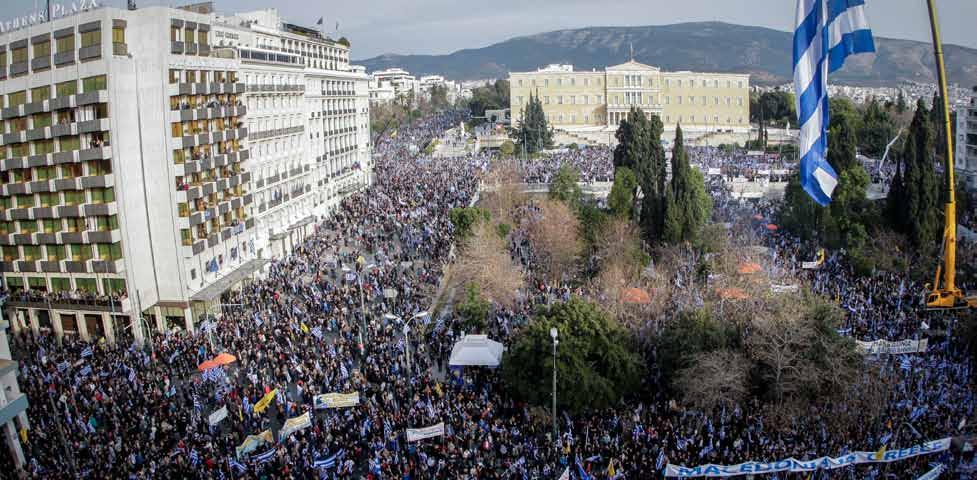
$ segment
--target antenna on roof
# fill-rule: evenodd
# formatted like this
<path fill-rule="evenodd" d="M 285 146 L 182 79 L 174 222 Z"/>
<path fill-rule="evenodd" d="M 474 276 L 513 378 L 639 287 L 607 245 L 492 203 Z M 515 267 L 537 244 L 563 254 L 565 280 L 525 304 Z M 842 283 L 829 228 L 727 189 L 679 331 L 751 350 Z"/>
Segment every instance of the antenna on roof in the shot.
<path fill-rule="evenodd" d="M 634 62 L 634 57 L 633 42 L 629 42 L 630 48 L 630 61 Z"/>

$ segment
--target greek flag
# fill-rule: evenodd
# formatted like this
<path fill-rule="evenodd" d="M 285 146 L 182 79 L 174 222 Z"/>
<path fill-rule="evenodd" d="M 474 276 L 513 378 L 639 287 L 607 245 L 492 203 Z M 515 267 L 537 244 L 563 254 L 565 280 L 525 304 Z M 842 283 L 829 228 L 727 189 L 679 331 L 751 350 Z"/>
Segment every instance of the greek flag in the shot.
<path fill-rule="evenodd" d="M 323 334 L 322 335 L 322 330 L 320 326 L 316 326 L 311 329 L 311 334 L 321 341 Z"/>
<path fill-rule="evenodd" d="M 796 28 L 793 39 L 793 54 L 794 80 L 799 129 L 799 147 L 801 183 L 805 191 L 820 205 L 827 205 L 831 200 L 831 195 L 838 182 L 836 173 L 826 159 L 829 112 L 827 85 L 828 74 L 842 67 L 848 55 L 875 51 L 874 41 L 866 18 L 864 0 L 798 0 L 796 12 Z"/>
<path fill-rule="evenodd" d="M 194 409 L 198 411 L 202 411 L 203 407 L 198 397 L 196 395 L 193 397 Z"/>
<path fill-rule="evenodd" d="M 92 372 L 92 368 L 90 365 L 86 365 L 82 370 L 78 372 L 79 377 L 80 376 L 86 376 L 91 374 Z"/>
<path fill-rule="evenodd" d="M 660 471 L 665 467 L 666 463 L 666 458 L 665 454 L 664 449 L 660 449 L 659 452 L 656 462 L 656 470 Z"/>
<path fill-rule="evenodd" d="M 91 346 L 87 346 L 81 353 L 81 358 L 87 358 L 92 356 L 93 355 L 93 351 Z"/>
<path fill-rule="evenodd" d="M 200 462 L 199 456 L 195 449 L 192 449 L 189 455 L 189 458 L 192 464 L 192 465 L 197 466 Z"/>
<path fill-rule="evenodd" d="M 339 451 L 331 456 L 326 458 L 318 459 L 314 460 L 313 467 L 316 468 L 332 468 L 336 466 L 338 462 L 342 459 L 345 453 L 344 449 L 340 449 Z"/>
<path fill-rule="evenodd" d="M 246 472 L 247 468 L 236 460 L 232 458 L 228 460 L 229 469 L 230 467 L 236 474 L 240 475 Z"/>
<path fill-rule="evenodd" d="M 57 365 L 57 369 L 59 373 L 62 373 L 69 368 L 70 368 L 70 363 L 66 361 L 63 361 Z"/>
<path fill-rule="evenodd" d="M 128 370 L 128 381 L 131 383 L 135 381 L 136 379 L 136 372 L 132 369 L 128 367 L 126 367 Z"/>
<path fill-rule="evenodd" d="M 273 448 L 268 451 L 253 457 L 253 462 L 257 464 L 261 464 L 266 463 L 272 461 L 273 458 L 276 452 L 274 448 Z"/>

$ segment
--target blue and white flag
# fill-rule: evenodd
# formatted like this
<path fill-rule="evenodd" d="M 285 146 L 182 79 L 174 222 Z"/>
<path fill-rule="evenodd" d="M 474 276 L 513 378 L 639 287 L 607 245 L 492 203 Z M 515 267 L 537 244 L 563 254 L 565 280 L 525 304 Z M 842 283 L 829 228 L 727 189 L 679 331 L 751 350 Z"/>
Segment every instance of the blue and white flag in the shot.
<path fill-rule="evenodd" d="M 92 356 L 93 355 L 93 351 L 91 346 L 87 346 L 81 353 L 81 358 L 87 358 Z"/>
<path fill-rule="evenodd" d="M 339 451 L 331 456 L 325 458 L 319 459 L 314 460 L 313 465 L 314 468 L 332 468 L 336 466 L 339 461 L 341 461 L 345 453 L 345 450 L 341 449 Z"/>
<path fill-rule="evenodd" d="M 257 464 L 261 464 L 266 463 L 272 461 L 276 452 L 277 451 L 273 448 L 261 454 L 260 454 L 253 457 L 253 462 Z"/>
<path fill-rule="evenodd" d="M 321 327 L 320 326 L 316 326 L 311 329 L 311 334 L 321 341 L 323 336 Z"/>
<path fill-rule="evenodd" d="M 78 372 L 79 377 L 80 376 L 86 376 L 91 374 L 92 372 L 92 368 L 90 365 L 86 365 L 83 369 Z"/>
<path fill-rule="evenodd" d="M 656 464 L 656 470 L 661 471 L 665 467 L 666 463 L 666 458 L 665 454 L 664 449 L 660 449 L 657 457 Z"/>
<path fill-rule="evenodd" d="M 233 470 L 237 475 L 243 474 L 248 469 L 243 465 L 231 457 L 228 461 L 229 468 Z"/>
<path fill-rule="evenodd" d="M 192 465 L 196 466 L 199 465 L 200 461 L 199 456 L 196 450 L 192 449 L 189 455 L 189 459 L 190 459 Z"/>
<path fill-rule="evenodd" d="M 827 205 L 838 182 L 838 175 L 826 159 L 829 118 L 829 107 L 827 85 L 828 74 L 841 68 L 849 55 L 875 51 L 874 40 L 866 18 L 864 0 L 798 0 L 796 12 L 796 27 L 793 39 L 793 55 L 794 81 L 799 130 L 799 150 L 801 183 L 805 191 L 820 205 Z"/>
<path fill-rule="evenodd" d="M 57 369 L 59 373 L 63 373 L 65 371 L 69 368 L 70 368 L 70 363 L 67 361 L 63 361 L 57 365 Z"/>

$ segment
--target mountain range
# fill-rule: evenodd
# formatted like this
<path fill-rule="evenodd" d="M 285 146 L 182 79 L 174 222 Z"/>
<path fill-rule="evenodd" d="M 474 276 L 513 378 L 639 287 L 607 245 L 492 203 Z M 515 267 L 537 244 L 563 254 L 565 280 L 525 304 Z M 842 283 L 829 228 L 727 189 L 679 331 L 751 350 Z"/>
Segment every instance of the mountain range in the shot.
<path fill-rule="evenodd" d="M 750 73 L 753 85 L 777 85 L 792 81 L 792 34 L 774 29 L 717 22 L 694 22 L 657 26 L 615 27 L 592 27 L 554 31 L 510 39 L 481 48 L 460 50 L 446 55 L 408 55 L 386 54 L 355 62 L 371 72 L 392 67 L 403 68 L 418 76 L 437 74 L 456 80 L 507 78 L 510 71 L 531 71 L 551 63 L 570 63 L 578 70 L 598 69 L 627 61 L 633 48 L 634 60 L 670 71 L 685 70 L 712 72 Z M 831 75 L 831 83 L 870 86 L 895 86 L 907 82 L 935 83 L 935 64 L 930 43 L 907 40 L 876 37 L 877 53 L 850 57 L 844 67 Z M 949 81 L 963 87 L 977 86 L 977 49 L 947 44 L 944 49 Z"/>

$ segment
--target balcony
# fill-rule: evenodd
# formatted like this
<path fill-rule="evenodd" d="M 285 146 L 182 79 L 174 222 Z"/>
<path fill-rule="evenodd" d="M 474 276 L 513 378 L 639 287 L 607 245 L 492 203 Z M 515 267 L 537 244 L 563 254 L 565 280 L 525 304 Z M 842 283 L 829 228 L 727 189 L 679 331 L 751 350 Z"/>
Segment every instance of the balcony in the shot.
<path fill-rule="evenodd" d="M 98 44 L 80 48 L 78 52 L 78 58 L 82 61 L 99 58 L 101 57 L 101 44 Z"/>
<path fill-rule="evenodd" d="M 5 424 L 28 408 L 29 403 L 26 394 L 22 393 L 18 393 L 10 398 L 2 397 L 2 403 L 0 403 L 0 424 Z M 16 369 L 16 363 L 8 360 L 2 360 L 1 362 L 8 362 L 14 364 L 14 369 Z M 7 395 L 9 393 L 4 392 L 3 395 Z"/>
<path fill-rule="evenodd" d="M 77 129 L 79 133 L 86 133 L 106 131 L 110 129 L 109 121 L 106 117 L 102 119 L 98 119 L 80 122 L 79 121 Z"/>

